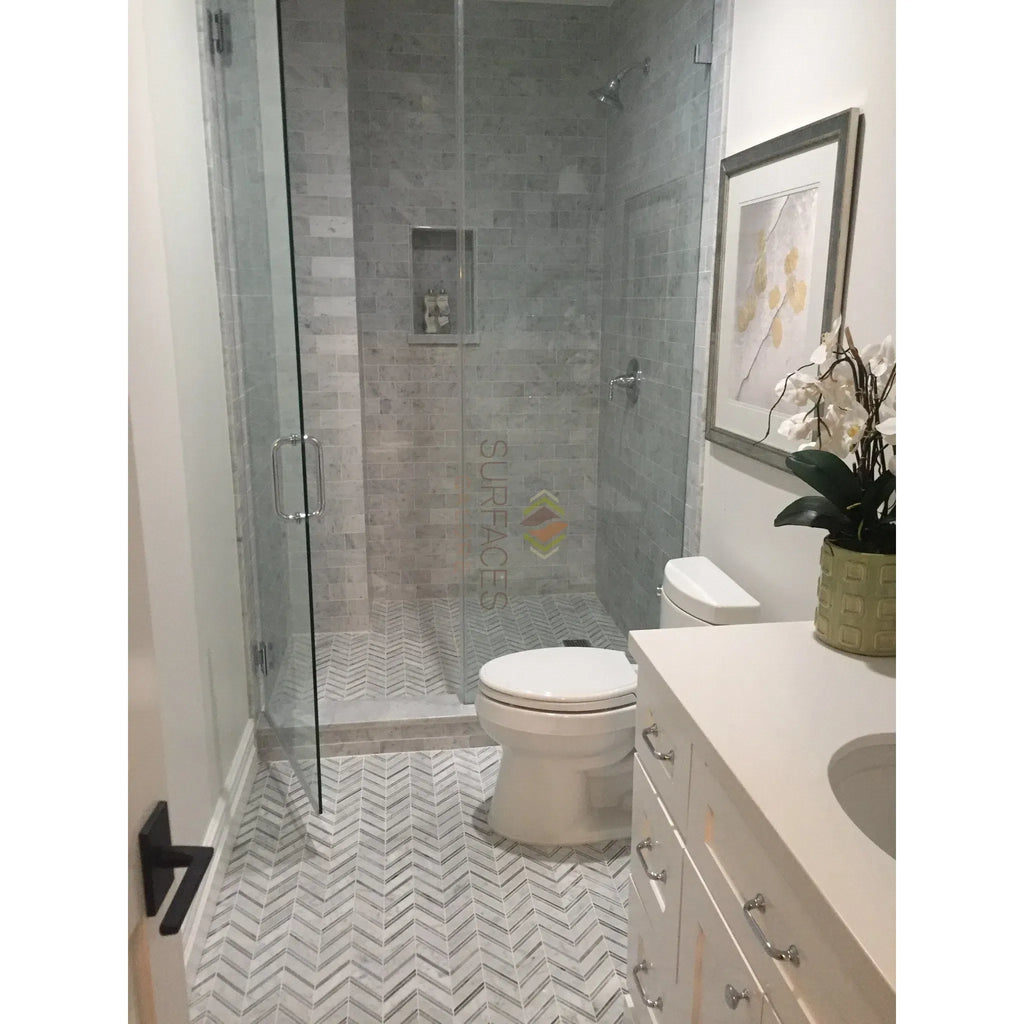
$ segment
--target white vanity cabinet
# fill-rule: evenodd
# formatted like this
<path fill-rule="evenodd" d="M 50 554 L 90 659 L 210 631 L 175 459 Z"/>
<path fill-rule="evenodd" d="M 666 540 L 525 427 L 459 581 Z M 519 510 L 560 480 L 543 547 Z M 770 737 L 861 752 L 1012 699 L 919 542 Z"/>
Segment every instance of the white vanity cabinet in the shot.
<path fill-rule="evenodd" d="M 892 685 L 888 665 L 865 666 L 862 659 L 823 661 L 837 676 L 852 675 L 854 698 L 845 708 L 839 686 L 805 704 L 799 693 L 786 697 L 752 654 L 758 650 L 771 659 L 792 648 L 779 673 L 791 691 L 794 677 L 808 675 L 819 692 L 826 686 L 810 624 L 782 624 L 634 632 L 629 645 L 639 665 L 631 849 L 628 985 L 636 1024 L 891 1024 L 896 1016 L 891 962 L 881 969 L 874 958 L 890 953 L 894 913 L 887 920 L 895 863 L 844 818 L 835 817 L 816 783 L 801 783 L 819 770 L 825 778 L 829 764 L 800 765 L 801 757 L 819 758 L 811 742 L 805 751 L 781 716 L 798 716 L 809 733 L 829 732 L 820 715 L 837 715 L 836 733 L 823 741 L 838 750 L 850 729 L 884 734 L 894 707 L 875 714 L 863 692 L 865 685 L 885 705 Z M 841 902 L 857 895 L 881 901 L 859 937 L 850 932 Z M 793 829 L 789 819 L 814 818 L 820 801 L 821 828 Z M 715 664 L 713 684 L 688 684 L 706 664 Z M 779 772 L 773 759 L 794 762 Z M 770 637 L 776 647 L 762 650 Z"/>

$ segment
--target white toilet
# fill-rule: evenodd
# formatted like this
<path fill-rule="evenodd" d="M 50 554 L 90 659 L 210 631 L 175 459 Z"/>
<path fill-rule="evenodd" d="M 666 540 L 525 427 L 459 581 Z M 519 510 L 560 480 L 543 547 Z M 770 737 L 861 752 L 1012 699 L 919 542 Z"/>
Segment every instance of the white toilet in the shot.
<path fill-rule="evenodd" d="M 623 653 L 600 648 L 562 647 L 522 651 L 494 659 L 481 666 L 476 708 L 482 730 L 502 746 L 502 759 L 487 821 L 497 834 L 525 843 L 546 846 L 592 843 L 630 835 L 633 742 L 634 738 L 636 670 Z M 733 624 L 757 621 L 760 604 L 705 557 L 671 559 L 665 567 L 661 593 L 661 628 Z"/>

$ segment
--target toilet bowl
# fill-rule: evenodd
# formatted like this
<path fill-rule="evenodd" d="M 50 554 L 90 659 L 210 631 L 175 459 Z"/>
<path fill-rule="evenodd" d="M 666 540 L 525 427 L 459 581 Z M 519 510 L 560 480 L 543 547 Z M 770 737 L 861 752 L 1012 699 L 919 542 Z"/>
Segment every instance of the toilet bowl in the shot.
<path fill-rule="evenodd" d="M 582 845 L 630 835 L 635 712 L 636 668 L 622 652 L 586 647 L 561 647 L 522 651 L 493 659 L 482 666 L 475 708 L 482 730 L 502 747 L 502 757 L 487 820 L 493 832 L 530 845 Z M 673 559 L 666 564 L 661 589 L 660 627 L 725 625 L 756 620 L 760 605 L 705 557 Z"/>

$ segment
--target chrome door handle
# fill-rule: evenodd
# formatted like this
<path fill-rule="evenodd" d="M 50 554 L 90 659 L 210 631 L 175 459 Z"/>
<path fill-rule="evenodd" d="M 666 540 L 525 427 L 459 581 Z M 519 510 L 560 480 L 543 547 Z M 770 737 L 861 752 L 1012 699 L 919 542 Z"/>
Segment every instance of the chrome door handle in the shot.
<path fill-rule="evenodd" d="M 643 851 L 649 849 L 653 849 L 653 841 L 651 837 L 647 837 L 635 846 L 635 848 L 640 860 L 642 866 L 647 877 L 652 880 L 664 882 L 667 877 L 667 873 L 666 868 L 656 872 L 651 871 L 647 864 Z"/>
<path fill-rule="evenodd" d="M 734 1011 L 742 1000 L 750 1001 L 750 996 L 749 991 L 745 988 L 741 991 L 737 990 L 732 984 L 726 984 L 725 989 L 725 999 L 727 1006 Z"/>
<path fill-rule="evenodd" d="M 785 951 L 773 946 L 751 914 L 754 909 L 765 911 L 766 905 L 764 895 L 758 892 L 752 899 L 746 901 L 742 906 L 743 912 L 760 942 L 765 952 L 773 959 L 791 962 L 795 966 L 799 966 L 799 954 L 795 945 L 790 945 Z"/>
<path fill-rule="evenodd" d="M 643 730 L 641 735 L 652 754 L 656 759 L 670 762 L 674 761 L 674 750 L 664 753 L 656 749 L 651 741 L 651 737 L 658 737 L 658 728 L 656 722 Z"/>
<path fill-rule="evenodd" d="M 313 446 L 316 453 L 316 460 L 318 496 L 318 505 L 315 510 L 309 512 L 309 517 L 312 518 L 322 514 L 325 507 L 324 477 L 323 466 L 323 456 L 322 445 L 318 439 L 310 435 L 305 435 L 303 440 Z"/>
<path fill-rule="evenodd" d="M 275 512 L 280 518 L 290 521 L 299 521 L 321 515 L 325 506 L 322 447 L 318 439 L 308 435 L 304 436 L 294 434 L 278 437 L 272 448 L 272 464 L 273 492 Z M 297 445 L 303 442 L 308 442 L 314 447 L 317 457 L 316 461 L 318 492 L 318 507 L 313 511 L 307 512 L 287 513 L 282 510 L 281 475 L 279 468 L 279 452 L 283 445 Z"/>
<path fill-rule="evenodd" d="M 661 996 L 652 999 L 646 993 L 639 975 L 642 972 L 647 973 L 651 968 L 651 963 L 645 959 L 641 959 L 641 961 L 631 970 L 642 1000 L 645 1006 L 661 1010 L 663 1007 L 663 1000 Z"/>

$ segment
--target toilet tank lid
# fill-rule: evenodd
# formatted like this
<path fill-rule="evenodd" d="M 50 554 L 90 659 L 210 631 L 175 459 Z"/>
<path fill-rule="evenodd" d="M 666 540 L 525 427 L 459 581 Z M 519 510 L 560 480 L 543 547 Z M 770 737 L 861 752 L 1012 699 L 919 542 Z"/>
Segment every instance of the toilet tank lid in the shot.
<path fill-rule="evenodd" d="M 760 604 L 704 555 L 669 560 L 664 567 L 663 592 L 675 605 L 704 622 L 715 625 L 748 623 L 756 620 Z"/>

